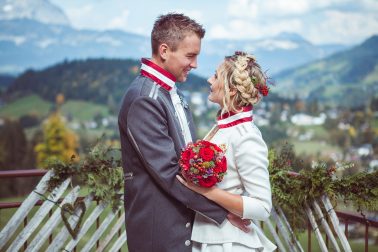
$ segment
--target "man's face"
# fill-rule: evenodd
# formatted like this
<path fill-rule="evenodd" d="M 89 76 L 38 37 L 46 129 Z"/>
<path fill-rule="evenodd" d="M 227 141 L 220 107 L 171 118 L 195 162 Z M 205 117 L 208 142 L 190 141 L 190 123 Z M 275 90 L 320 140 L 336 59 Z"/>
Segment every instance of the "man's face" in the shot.
<path fill-rule="evenodd" d="M 176 78 L 178 82 L 182 82 L 186 81 L 189 71 L 193 68 L 197 68 L 197 56 L 199 55 L 201 47 L 201 39 L 197 35 L 193 33 L 194 34 L 189 34 L 179 43 L 176 51 L 172 51 L 169 47 L 168 49 L 166 61 L 164 63 L 166 70 L 173 74 Z"/>

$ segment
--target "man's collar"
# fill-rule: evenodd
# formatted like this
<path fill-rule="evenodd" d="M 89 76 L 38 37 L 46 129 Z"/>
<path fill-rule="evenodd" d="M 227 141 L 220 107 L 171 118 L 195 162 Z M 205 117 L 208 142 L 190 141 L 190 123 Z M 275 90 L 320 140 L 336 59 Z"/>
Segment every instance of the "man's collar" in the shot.
<path fill-rule="evenodd" d="M 175 85 L 176 79 L 171 73 L 159 66 L 150 60 L 142 57 L 141 62 L 141 75 L 151 79 L 159 85 L 168 91 L 172 90 L 172 89 Z"/>

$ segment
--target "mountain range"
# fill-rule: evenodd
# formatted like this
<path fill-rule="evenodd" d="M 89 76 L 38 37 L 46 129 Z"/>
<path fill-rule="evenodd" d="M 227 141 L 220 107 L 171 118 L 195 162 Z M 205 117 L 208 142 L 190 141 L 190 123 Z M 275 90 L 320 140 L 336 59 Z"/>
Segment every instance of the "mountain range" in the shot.
<path fill-rule="evenodd" d="M 99 31 L 73 28 L 63 11 L 46 0 L 30 0 L 26 1 L 22 0 L 0 0 L 0 6 L 4 6 L 0 11 L 0 72 L 18 74 L 29 68 L 41 69 L 65 60 L 93 58 L 124 58 L 137 59 L 150 56 L 150 38 L 118 30 Z M 211 75 L 225 56 L 241 50 L 254 54 L 264 69 L 273 74 L 319 59 L 338 51 L 344 50 L 348 46 L 342 45 L 314 45 L 296 34 L 283 33 L 278 36 L 256 40 L 254 39 L 246 40 L 218 39 L 212 40 L 205 38 L 202 44 L 202 50 L 199 59 L 199 68 L 195 70 L 196 74 L 206 77 Z"/>
<path fill-rule="evenodd" d="M 297 96 L 305 98 L 309 100 L 316 100 L 331 105 L 340 105 L 348 107 L 356 107 L 366 105 L 372 97 L 377 96 L 378 92 L 378 34 L 371 37 L 361 44 L 349 49 L 294 69 L 282 72 L 273 77 L 278 84 L 274 88 L 276 92 L 283 96 Z"/>
<path fill-rule="evenodd" d="M 0 11 L 0 73 L 7 73 L 0 76 L 0 91 L 4 94 L 2 98 L 5 102 L 30 94 L 37 94 L 46 100 L 53 101 L 57 93 L 64 93 L 67 99 L 86 100 L 105 104 L 112 100 L 120 100 L 124 90 L 137 73 L 139 65 L 139 58 L 150 54 L 150 42 L 148 37 L 116 30 L 102 31 L 74 29 L 63 11 L 46 0 L 30 0 L 27 5 L 21 0 L 0 0 L 3 7 Z M 236 50 L 243 50 L 255 54 L 259 62 L 276 83 L 271 92 L 284 97 L 298 96 L 310 100 L 317 100 L 325 104 L 352 107 L 364 105 L 378 92 L 378 36 L 374 36 L 357 46 L 329 45 L 313 45 L 296 34 L 284 33 L 274 37 L 257 40 L 211 40 L 203 39 L 202 50 L 199 60 L 199 66 L 189 78 L 188 85 L 183 85 L 184 89 L 199 90 L 206 87 L 206 77 L 212 74 L 225 55 L 230 55 Z M 11 73 L 18 74 L 12 78 Z"/>
<path fill-rule="evenodd" d="M 65 14 L 60 8 L 46 0 L 0 0 L 0 6 L 2 7 L 0 10 L 0 20 L 5 20 L 22 19 L 24 18 L 38 21 L 42 23 L 55 24 L 66 25 L 70 25 L 69 20 Z"/>
<path fill-rule="evenodd" d="M 28 70 L 15 79 L 4 92 L 2 99 L 7 103 L 29 95 L 35 94 L 47 101 L 54 102 L 57 95 L 62 93 L 67 100 L 83 100 L 101 104 L 107 104 L 116 102 L 120 102 L 125 91 L 139 72 L 140 61 L 128 59 L 127 60 L 105 59 L 88 59 L 84 60 L 65 61 L 42 70 Z M 186 82 L 180 85 L 180 88 L 184 90 L 199 91 L 209 89 L 206 80 L 200 77 L 190 74 Z"/>
<path fill-rule="evenodd" d="M 284 97 L 292 97 L 297 94 L 301 99 L 316 100 L 328 105 L 340 105 L 348 107 L 355 107 L 365 105 L 369 100 L 378 93 L 378 36 L 373 36 L 360 45 L 294 69 L 286 71 L 272 77 L 276 84 L 272 89 L 272 94 Z M 14 80 L 3 94 L 3 99 L 6 103 L 27 95 L 36 94 L 45 100 L 53 102 L 57 94 L 62 93 L 68 99 L 90 101 L 96 103 L 107 104 L 120 101 L 125 90 L 139 72 L 140 62 L 136 60 L 96 59 L 65 61 L 42 70 L 28 70 Z M 205 79 L 190 73 L 187 82 L 179 86 L 185 90 L 205 92 L 208 88 Z"/>

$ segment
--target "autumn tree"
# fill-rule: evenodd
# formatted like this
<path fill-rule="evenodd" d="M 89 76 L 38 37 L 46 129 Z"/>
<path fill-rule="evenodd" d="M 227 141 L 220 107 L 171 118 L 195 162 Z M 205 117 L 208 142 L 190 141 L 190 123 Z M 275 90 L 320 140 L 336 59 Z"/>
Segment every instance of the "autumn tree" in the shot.
<path fill-rule="evenodd" d="M 63 119 L 58 110 L 51 114 L 48 119 L 44 122 L 43 127 L 43 141 L 35 146 L 35 150 L 37 157 L 37 167 L 48 168 L 49 161 L 58 160 L 65 162 L 69 162 L 73 157 L 77 157 L 78 139 L 77 135 L 74 132 L 67 128 Z"/>

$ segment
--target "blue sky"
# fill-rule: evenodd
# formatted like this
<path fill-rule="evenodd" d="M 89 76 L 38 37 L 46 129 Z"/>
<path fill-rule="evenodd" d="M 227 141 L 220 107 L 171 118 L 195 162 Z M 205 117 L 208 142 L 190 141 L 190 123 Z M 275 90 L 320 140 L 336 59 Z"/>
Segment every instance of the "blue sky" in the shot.
<path fill-rule="evenodd" d="M 187 1 L 169 0 L 135 0 L 131 1 L 121 0 L 49 0 L 63 9 L 75 28 L 87 28 L 99 30 L 112 29 L 118 29 L 149 36 L 154 21 L 158 15 L 170 12 L 180 12 L 192 17 L 205 26 L 207 32 L 206 39 L 216 38 L 239 39 L 257 39 L 276 35 L 282 32 L 296 32 L 314 44 L 338 43 L 347 44 L 352 44 L 361 42 L 373 34 L 378 34 L 378 0 L 253 0 L 191 0 Z"/>

